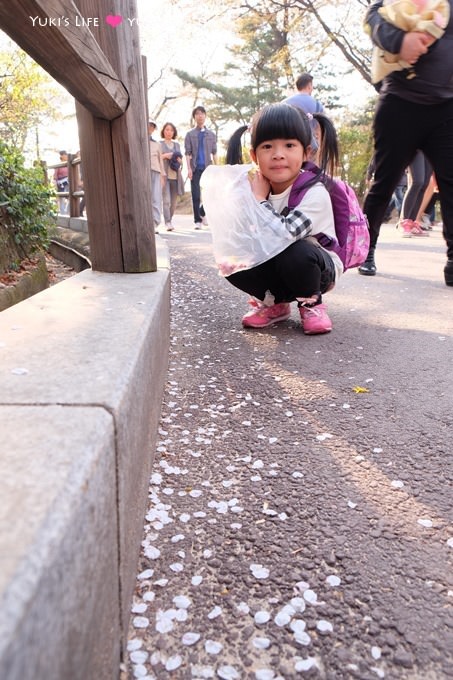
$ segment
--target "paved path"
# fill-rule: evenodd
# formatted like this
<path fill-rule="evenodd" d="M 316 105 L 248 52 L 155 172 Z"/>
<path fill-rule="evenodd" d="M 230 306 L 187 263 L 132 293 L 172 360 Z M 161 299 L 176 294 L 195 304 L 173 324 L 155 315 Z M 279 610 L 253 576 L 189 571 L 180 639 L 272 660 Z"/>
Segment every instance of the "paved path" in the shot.
<path fill-rule="evenodd" d="M 264 331 L 243 331 L 240 321 L 248 298 L 218 277 L 211 255 L 209 231 L 194 232 L 188 216 L 179 216 L 175 233 L 165 235 L 172 257 L 172 335 L 168 385 L 164 399 L 129 638 L 129 659 L 122 678 L 211 678 L 263 680 L 301 678 L 439 680 L 453 677 L 453 591 L 452 428 L 453 290 L 443 284 L 444 247 L 439 229 L 426 239 L 402 239 L 393 226 L 385 227 L 377 255 L 379 275 L 370 279 L 348 271 L 335 291 L 325 298 L 335 328 L 330 335 L 306 337 L 300 331 L 295 304 L 291 320 Z"/>

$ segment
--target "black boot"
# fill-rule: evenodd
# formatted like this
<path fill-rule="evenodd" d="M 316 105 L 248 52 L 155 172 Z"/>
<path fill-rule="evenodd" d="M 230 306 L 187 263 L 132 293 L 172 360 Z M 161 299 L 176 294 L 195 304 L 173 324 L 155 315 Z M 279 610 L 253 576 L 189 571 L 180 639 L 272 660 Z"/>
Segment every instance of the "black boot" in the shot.
<path fill-rule="evenodd" d="M 358 268 L 359 273 L 363 275 L 369 276 L 373 276 L 376 274 L 377 270 L 374 258 L 375 247 L 371 247 L 369 251 L 366 259 L 364 263 L 360 266 Z"/>
<path fill-rule="evenodd" d="M 444 268 L 444 272 L 445 282 L 447 286 L 453 286 L 453 260 L 449 259 L 448 259 L 446 264 Z"/>

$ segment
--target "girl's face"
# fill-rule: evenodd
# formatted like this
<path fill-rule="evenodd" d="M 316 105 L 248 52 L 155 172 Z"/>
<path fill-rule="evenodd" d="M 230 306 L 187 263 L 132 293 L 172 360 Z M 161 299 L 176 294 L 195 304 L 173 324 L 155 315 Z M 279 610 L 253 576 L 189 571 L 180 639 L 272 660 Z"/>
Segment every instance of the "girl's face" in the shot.
<path fill-rule="evenodd" d="M 260 171 L 268 180 L 271 186 L 272 193 L 277 194 L 281 193 L 291 185 L 292 185 L 299 173 L 306 156 L 305 150 L 300 141 L 296 139 L 274 139 L 259 144 L 256 150 L 251 149 L 250 154 L 255 163 L 259 166 Z"/>
<path fill-rule="evenodd" d="M 164 139 L 168 140 L 172 140 L 174 132 L 173 127 L 170 125 L 166 125 L 163 131 L 164 137 Z"/>

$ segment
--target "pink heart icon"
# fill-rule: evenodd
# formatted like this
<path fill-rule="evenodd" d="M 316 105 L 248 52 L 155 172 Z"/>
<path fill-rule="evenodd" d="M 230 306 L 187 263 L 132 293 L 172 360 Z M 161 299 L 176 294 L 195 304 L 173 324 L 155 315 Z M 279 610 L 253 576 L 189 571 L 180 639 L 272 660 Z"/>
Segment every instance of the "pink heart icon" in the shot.
<path fill-rule="evenodd" d="M 113 27 L 115 27 L 122 23 L 123 19 L 124 18 L 120 15 L 107 15 L 105 19 L 106 23 L 112 26 Z"/>

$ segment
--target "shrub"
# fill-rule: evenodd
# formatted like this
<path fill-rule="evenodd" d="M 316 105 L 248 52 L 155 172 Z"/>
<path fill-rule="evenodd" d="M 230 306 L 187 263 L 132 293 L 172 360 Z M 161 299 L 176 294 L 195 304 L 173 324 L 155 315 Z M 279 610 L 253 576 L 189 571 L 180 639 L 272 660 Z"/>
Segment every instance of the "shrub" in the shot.
<path fill-rule="evenodd" d="M 44 250 L 48 244 L 48 230 L 56 221 L 55 191 L 47 181 L 41 167 L 25 168 L 23 156 L 13 148 L 0 141 L 0 271 L 16 267 L 21 260 L 31 257 Z"/>

